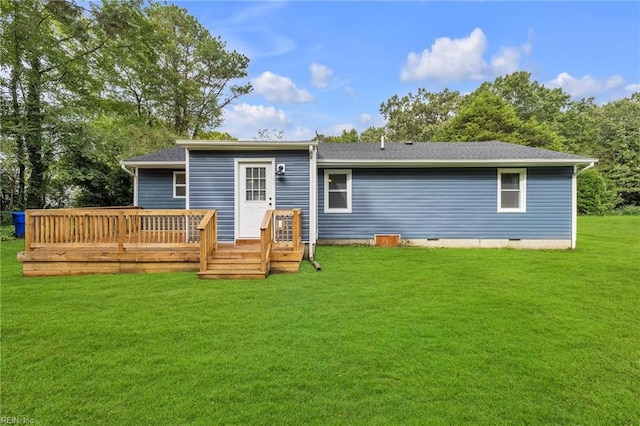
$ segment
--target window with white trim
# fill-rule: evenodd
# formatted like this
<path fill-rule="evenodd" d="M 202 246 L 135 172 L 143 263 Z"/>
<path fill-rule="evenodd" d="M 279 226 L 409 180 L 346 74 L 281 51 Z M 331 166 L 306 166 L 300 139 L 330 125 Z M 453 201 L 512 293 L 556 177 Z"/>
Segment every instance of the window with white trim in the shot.
<path fill-rule="evenodd" d="M 173 174 L 173 198 L 186 198 L 186 172 L 182 172 L 175 171 Z"/>
<path fill-rule="evenodd" d="M 352 174 L 351 170 L 325 170 L 324 175 L 324 213 L 351 213 L 352 205 Z"/>
<path fill-rule="evenodd" d="M 498 213 L 519 213 L 526 212 L 526 169 L 498 169 Z"/>

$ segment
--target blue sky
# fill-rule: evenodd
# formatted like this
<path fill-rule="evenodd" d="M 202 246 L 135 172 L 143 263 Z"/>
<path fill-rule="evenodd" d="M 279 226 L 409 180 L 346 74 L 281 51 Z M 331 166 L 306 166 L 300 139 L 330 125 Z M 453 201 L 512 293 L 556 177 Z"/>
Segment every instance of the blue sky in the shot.
<path fill-rule="evenodd" d="M 430 91 L 455 90 L 471 93 L 482 81 L 493 81 L 496 76 L 521 70 L 530 72 L 533 78 L 549 87 L 561 87 L 575 98 L 594 97 L 601 103 L 627 96 L 640 90 L 640 2 L 437 2 L 293 1 L 289 2 L 173 1 L 193 14 L 215 36 L 220 36 L 227 44 L 227 48 L 244 54 L 250 58 L 249 79 L 254 87 L 253 93 L 240 98 L 226 110 L 223 130 L 241 139 L 255 139 L 258 129 L 283 130 L 289 140 L 311 139 L 316 131 L 330 136 L 355 127 L 358 131 L 385 124 L 378 107 L 393 95 L 403 96 L 422 87 Z"/>

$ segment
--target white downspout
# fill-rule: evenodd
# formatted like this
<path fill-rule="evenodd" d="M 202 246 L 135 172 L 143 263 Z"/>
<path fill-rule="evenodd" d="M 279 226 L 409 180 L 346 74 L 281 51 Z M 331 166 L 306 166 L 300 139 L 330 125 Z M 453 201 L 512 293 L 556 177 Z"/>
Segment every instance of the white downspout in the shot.
<path fill-rule="evenodd" d="M 190 209 L 190 163 L 189 159 L 190 159 L 189 151 L 186 147 L 185 150 L 185 181 L 186 185 L 185 204 L 185 209 L 188 210 Z"/>
<path fill-rule="evenodd" d="M 121 164 L 121 168 L 124 172 L 128 174 L 134 178 L 134 194 L 133 205 L 136 206 L 138 205 L 138 168 L 135 168 L 135 173 L 126 168 L 126 167 L 122 162 Z"/>
<path fill-rule="evenodd" d="M 317 239 L 317 216 L 318 212 L 317 203 L 317 148 L 310 144 L 309 149 L 309 156 L 310 160 L 309 165 L 309 198 L 310 196 L 309 205 L 309 239 L 308 256 L 313 261 L 315 253 L 315 247 Z"/>
<path fill-rule="evenodd" d="M 595 166 L 595 162 L 593 160 L 589 165 L 584 168 L 580 170 L 575 173 L 576 176 L 589 169 Z"/>
<path fill-rule="evenodd" d="M 577 176 L 581 173 L 595 166 L 595 162 L 592 161 L 589 165 L 584 168 L 580 170 L 577 170 L 577 166 L 574 166 L 574 172 L 572 176 L 572 227 L 571 248 L 574 249 L 576 248 L 577 233 Z"/>

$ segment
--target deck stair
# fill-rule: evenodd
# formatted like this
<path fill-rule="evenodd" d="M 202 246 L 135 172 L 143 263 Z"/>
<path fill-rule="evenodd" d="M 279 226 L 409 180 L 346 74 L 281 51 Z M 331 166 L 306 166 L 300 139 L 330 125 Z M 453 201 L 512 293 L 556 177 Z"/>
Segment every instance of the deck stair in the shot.
<path fill-rule="evenodd" d="M 269 261 L 263 269 L 260 254 L 260 240 L 245 240 L 234 243 L 218 243 L 216 250 L 207 258 L 207 267 L 205 271 L 198 272 L 199 277 L 205 279 L 265 279 L 270 273 L 283 272 L 298 272 L 304 252 L 301 248 L 296 251 L 291 247 L 282 246 L 278 247 L 273 247 Z"/>

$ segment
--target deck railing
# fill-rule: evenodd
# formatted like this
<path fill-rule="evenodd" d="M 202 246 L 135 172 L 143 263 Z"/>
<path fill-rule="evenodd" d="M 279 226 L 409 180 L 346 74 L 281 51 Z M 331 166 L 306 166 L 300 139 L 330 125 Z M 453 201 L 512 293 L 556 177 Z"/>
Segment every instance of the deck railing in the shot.
<path fill-rule="evenodd" d="M 117 249 L 120 253 L 129 248 L 182 247 L 197 247 L 199 240 L 198 225 L 208 212 L 201 210 L 151 210 L 129 209 L 55 209 L 50 210 L 27 210 L 25 216 L 25 250 L 30 251 L 40 248 L 74 248 Z"/>
<path fill-rule="evenodd" d="M 207 212 L 197 228 L 199 233 L 200 247 L 200 272 L 205 272 L 208 267 L 208 258 L 217 248 L 217 210 L 212 210 Z"/>
<path fill-rule="evenodd" d="M 298 249 L 301 243 L 301 209 L 294 209 L 290 210 L 277 210 L 273 211 L 273 221 L 274 231 L 273 242 L 281 245 L 292 246 L 294 250 Z"/>
<path fill-rule="evenodd" d="M 292 247 L 294 251 L 299 249 L 301 242 L 301 209 L 293 209 L 291 210 L 267 210 L 262 221 L 260 232 L 260 247 L 262 270 L 267 271 L 268 265 L 274 245 L 282 247 Z"/>

